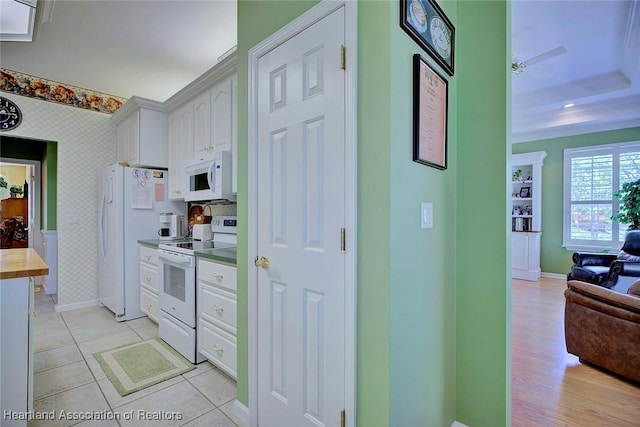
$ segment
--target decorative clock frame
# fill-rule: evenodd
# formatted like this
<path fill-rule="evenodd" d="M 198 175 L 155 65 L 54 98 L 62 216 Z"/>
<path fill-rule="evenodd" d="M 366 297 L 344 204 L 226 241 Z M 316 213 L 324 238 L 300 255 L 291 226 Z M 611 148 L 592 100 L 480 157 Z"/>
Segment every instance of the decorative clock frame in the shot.
<path fill-rule="evenodd" d="M 455 28 L 434 0 L 400 0 L 400 27 L 404 29 L 414 41 L 432 57 L 445 71 L 450 76 L 454 76 Z"/>
<path fill-rule="evenodd" d="M 9 99 L 0 96 L 0 131 L 9 131 L 17 128 L 21 124 L 22 120 L 22 113 L 18 106 L 14 102 Z"/>

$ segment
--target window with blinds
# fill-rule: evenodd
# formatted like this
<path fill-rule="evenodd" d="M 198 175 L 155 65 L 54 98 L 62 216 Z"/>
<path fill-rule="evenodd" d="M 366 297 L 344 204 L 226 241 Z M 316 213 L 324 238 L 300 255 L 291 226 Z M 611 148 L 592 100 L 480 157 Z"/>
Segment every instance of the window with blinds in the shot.
<path fill-rule="evenodd" d="M 617 144 L 568 149 L 564 149 L 564 197 L 563 246 L 573 250 L 601 250 L 610 249 L 616 251 L 622 246 L 627 226 L 610 219 L 618 210 L 618 199 L 613 195 L 624 183 L 640 179 L 640 142 Z"/>

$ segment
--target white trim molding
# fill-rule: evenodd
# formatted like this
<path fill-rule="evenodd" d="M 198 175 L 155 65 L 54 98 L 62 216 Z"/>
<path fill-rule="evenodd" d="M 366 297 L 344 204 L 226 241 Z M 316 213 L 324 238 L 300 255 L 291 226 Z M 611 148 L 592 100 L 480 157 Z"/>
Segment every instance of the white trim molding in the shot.
<path fill-rule="evenodd" d="M 357 332 L 356 328 L 357 306 L 357 246 L 357 103 L 357 2 L 342 0 L 324 0 L 311 9 L 251 49 L 248 55 L 248 171 L 248 211 L 254 213 L 258 204 L 257 181 L 258 105 L 257 100 L 258 78 L 258 62 L 261 57 L 341 7 L 345 9 L 345 45 L 347 57 L 345 75 L 345 169 L 345 222 L 346 236 L 345 303 L 345 426 L 356 427 L 356 352 Z M 249 267 L 248 276 L 249 351 L 249 409 L 248 426 L 254 427 L 258 426 L 257 401 L 258 397 L 257 318 L 258 307 L 257 294 L 257 271 Z M 248 245 L 248 258 L 252 259 L 257 253 L 257 216 L 251 216 L 247 224 L 249 240 Z"/>
<path fill-rule="evenodd" d="M 55 311 L 59 313 L 74 310 L 85 308 L 100 306 L 100 301 L 96 299 L 94 300 L 89 300 L 76 303 L 60 305 L 56 304 L 55 307 Z"/>
<path fill-rule="evenodd" d="M 567 275 L 566 274 L 550 273 L 546 272 L 542 272 L 541 275 L 541 277 L 556 279 L 560 279 L 565 280 L 567 279 Z"/>

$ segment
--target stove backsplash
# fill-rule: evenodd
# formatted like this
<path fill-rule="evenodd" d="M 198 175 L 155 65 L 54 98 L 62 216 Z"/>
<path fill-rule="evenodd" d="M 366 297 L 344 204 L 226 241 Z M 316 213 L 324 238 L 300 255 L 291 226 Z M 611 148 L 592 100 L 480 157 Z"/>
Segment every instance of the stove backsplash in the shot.
<path fill-rule="evenodd" d="M 190 230 L 194 222 L 199 222 L 195 220 L 197 215 L 210 216 L 237 216 L 237 204 L 234 203 L 230 204 L 210 204 L 194 202 L 190 202 L 188 206 L 189 217 L 187 222 Z"/>
<path fill-rule="evenodd" d="M 209 205 L 196 203 L 193 203 L 189 206 L 197 205 L 201 206 L 205 215 L 218 216 L 233 216 L 237 215 L 237 204 L 213 204 Z"/>

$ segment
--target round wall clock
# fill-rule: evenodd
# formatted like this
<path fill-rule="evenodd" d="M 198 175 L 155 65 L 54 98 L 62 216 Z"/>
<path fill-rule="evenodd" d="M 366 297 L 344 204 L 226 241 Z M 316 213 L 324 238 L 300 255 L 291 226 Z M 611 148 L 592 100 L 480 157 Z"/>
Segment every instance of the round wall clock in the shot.
<path fill-rule="evenodd" d="M 0 96 L 0 131 L 7 131 L 12 130 L 16 128 L 21 124 L 22 118 L 22 112 L 15 103 L 8 99 Z"/>

